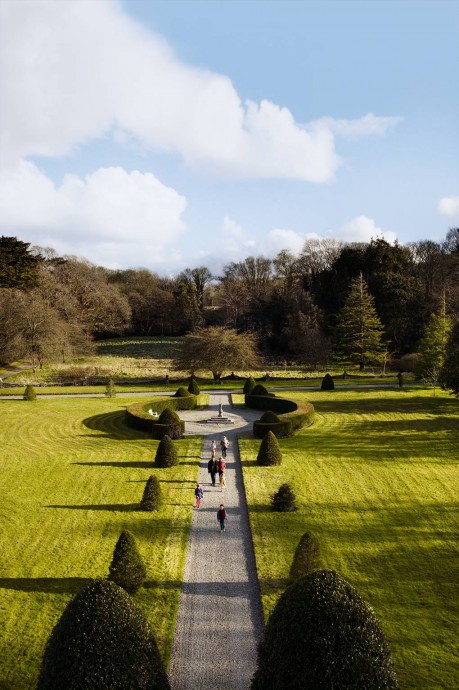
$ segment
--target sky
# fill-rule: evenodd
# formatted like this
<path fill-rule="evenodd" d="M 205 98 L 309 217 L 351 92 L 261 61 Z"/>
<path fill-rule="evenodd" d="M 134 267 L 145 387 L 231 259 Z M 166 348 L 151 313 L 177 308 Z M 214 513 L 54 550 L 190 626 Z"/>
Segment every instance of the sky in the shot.
<path fill-rule="evenodd" d="M 459 3 L 455 0 L 129 0 L 0 0 L 0 233 L 112 268 L 145 267 L 161 275 L 173 275 L 188 267 L 206 266 L 217 276 L 225 264 L 252 256 L 274 257 L 282 248 L 298 255 L 307 238 L 335 238 L 349 243 L 380 238 L 403 244 L 428 239 L 442 242 L 449 228 L 459 225 Z"/>

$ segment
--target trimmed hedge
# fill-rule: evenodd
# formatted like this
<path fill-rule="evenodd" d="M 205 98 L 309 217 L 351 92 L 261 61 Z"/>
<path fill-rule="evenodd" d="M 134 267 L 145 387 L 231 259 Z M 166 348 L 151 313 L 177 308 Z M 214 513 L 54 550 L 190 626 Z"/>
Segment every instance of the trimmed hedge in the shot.
<path fill-rule="evenodd" d="M 112 690 L 132 690 L 142 688 L 153 690 L 171 690 L 155 638 L 142 612 L 127 593 L 113 582 L 96 580 L 80 591 L 68 604 L 51 633 L 44 652 L 37 690 L 101 690 L 106 687 Z"/>
<path fill-rule="evenodd" d="M 268 621 L 258 653 L 257 669 L 252 681 L 251 690 L 299 690 L 397 690 L 398 685 L 383 632 L 372 610 L 355 588 L 334 571 L 322 570 L 304 576 L 288 587 L 279 599 Z"/>
<path fill-rule="evenodd" d="M 277 437 L 290 436 L 295 431 L 305 426 L 309 426 L 313 423 L 315 411 L 312 404 L 303 402 L 297 402 L 284 398 L 278 398 L 273 395 L 265 396 L 254 395 L 253 393 L 245 396 L 245 405 L 252 409 L 266 410 L 276 413 L 279 418 L 279 422 L 262 422 L 263 418 L 254 422 L 253 427 L 254 436 L 258 438 L 263 438 L 268 431 L 272 431 Z"/>
<path fill-rule="evenodd" d="M 334 390 L 335 388 L 334 380 L 331 375 L 327 373 L 323 378 L 321 384 L 321 390 L 326 391 L 330 390 Z"/>
<path fill-rule="evenodd" d="M 148 478 L 145 486 L 142 499 L 140 506 L 140 510 L 149 512 L 158 511 L 161 507 L 163 501 L 162 496 L 161 488 L 159 480 L 156 476 L 152 475 Z"/>
<path fill-rule="evenodd" d="M 310 532 L 306 532 L 302 536 L 297 546 L 291 566 L 289 576 L 292 581 L 296 580 L 312 572 L 323 568 L 320 553 L 319 543 L 316 537 Z"/>
<path fill-rule="evenodd" d="M 125 414 L 125 421 L 128 426 L 135 429 L 153 434 L 153 438 L 160 439 L 167 431 L 158 429 L 159 420 L 155 420 L 148 412 L 149 409 L 160 414 L 166 409 L 177 410 L 181 410 L 194 409 L 197 405 L 197 396 L 187 393 L 187 397 L 178 397 L 172 396 L 163 398 L 159 397 L 146 403 L 134 403 L 127 408 Z M 185 423 L 180 421 L 182 436 L 185 429 Z"/>
<path fill-rule="evenodd" d="M 156 452 L 155 461 L 155 466 L 163 468 L 168 468 L 177 465 L 178 463 L 177 451 L 170 437 L 166 434 L 161 440 L 159 444 Z"/>
<path fill-rule="evenodd" d="M 282 461 L 282 454 L 276 437 L 272 431 L 268 431 L 264 438 L 262 439 L 257 457 L 258 464 L 265 466 L 281 465 Z"/>
<path fill-rule="evenodd" d="M 111 564 L 109 570 L 109 574 L 108 579 L 114 582 L 125 590 L 130 594 L 135 594 L 145 581 L 147 575 L 145 566 L 139 552 L 133 535 L 127 530 L 123 530 L 116 544 Z"/>

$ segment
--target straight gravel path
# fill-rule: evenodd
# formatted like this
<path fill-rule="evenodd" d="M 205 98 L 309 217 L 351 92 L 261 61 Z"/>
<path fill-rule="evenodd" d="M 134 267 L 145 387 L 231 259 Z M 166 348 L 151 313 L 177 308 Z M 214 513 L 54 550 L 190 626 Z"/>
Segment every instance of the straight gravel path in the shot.
<path fill-rule="evenodd" d="M 262 635 L 263 623 L 260 596 L 237 442 L 237 431 L 248 430 L 258 414 L 244 411 L 244 417 L 230 412 L 228 395 L 211 394 L 208 412 L 181 412 L 181 417 L 185 419 L 187 432 L 204 434 L 204 441 L 198 480 L 205 492 L 201 508 L 194 510 L 177 619 L 169 674 L 172 690 L 247 690 L 256 665 L 257 644 Z M 222 491 L 218 486 L 212 487 L 207 467 L 212 439 L 216 440 L 218 458 L 219 442 L 224 434 L 229 439 L 230 445 L 227 455 L 227 488 Z M 224 406 L 223 414 L 233 417 L 234 424 L 205 424 L 204 420 L 217 414 L 219 402 Z M 216 515 L 221 502 L 228 512 L 227 530 L 221 534 Z"/>

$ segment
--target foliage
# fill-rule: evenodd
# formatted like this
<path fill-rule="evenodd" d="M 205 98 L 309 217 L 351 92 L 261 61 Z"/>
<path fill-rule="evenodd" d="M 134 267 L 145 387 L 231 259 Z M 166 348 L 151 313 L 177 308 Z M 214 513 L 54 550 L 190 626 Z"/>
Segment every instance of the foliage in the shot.
<path fill-rule="evenodd" d="M 37 396 L 35 389 L 32 385 L 27 385 L 24 392 L 23 397 L 24 400 L 32 401 L 36 400 Z"/>
<path fill-rule="evenodd" d="M 278 423 L 281 421 L 280 420 L 279 416 L 272 411 L 269 410 L 263 414 L 259 421 L 266 424 L 271 423 Z"/>
<path fill-rule="evenodd" d="M 416 364 L 415 373 L 426 380 L 435 384 L 438 382 L 441 370 L 445 360 L 447 346 L 452 327 L 452 320 L 446 313 L 446 306 L 444 298 L 438 313 L 432 313 L 425 327 L 422 339 L 419 345 L 419 358 Z"/>
<path fill-rule="evenodd" d="M 275 493 L 271 497 L 271 505 L 273 511 L 280 512 L 293 512 L 297 510 L 296 499 L 295 494 L 289 483 L 283 483 Z"/>
<path fill-rule="evenodd" d="M 105 390 L 105 396 L 111 398 L 116 397 L 117 392 L 116 389 L 114 382 L 112 378 L 110 378 L 107 382 Z"/>
<path fill-rule="evenodd" d="M 306 532 L 302 536 L 296 548 L 293 560 L 290 569 L 289 576 L 291 580 L 295 580 L 314 571 L 319 570 L 323 567 L 318 539 L 310 532 Z"/>
<path fill-rule="evenodd" d="M 111 564 L 109 570 L 109 579 L 124 589 L 130 594 L 135 594 L 143 584 L 147 575 L 145 566 L 139 552 L 133 535 L 127 530 L 123 530 L 116 544 Z"/>
<path fill-rule="evenodd" d="M 459 397 L 459 319 L 453 327 L 446 347 L 445 357 L 441 373 L 441 381 L 443 385 L 453 393 L 457 397 Z"/>
<path fill-rule="evenodd" d="M 29 251 L 30 243 L 23 242 L 14 237 L 0 236 L 0 288 L 13 288 L 24 289 L 33 287 L 38 283 L 39 267 L 43 258 L 39 255 L 34 255 Z"/>
<path fill-rule="evenodd" d="M 190 382 L 188 388 L 188 392 L 196 396 L 200 394 L 200 390 L 199 386 L 195 377 L 190 377 Z"/>
<path fill-rule="evenodd" d="M 156 452 L 155 461 L 155 465 L 158 467 L 167 468 L 172 467 L 178 464 L 178 458 L 176 449 L 171 438 L 166 434 L 160 441 Z"/>
<path fill-rule="evenodd" d="M 151 475 L 148 479 L 146 483 L 140 507 L 144 511 L 156 511 L 160 509 L 163 501 L 162 497 L 161 486 L 159 480 L 155 475 Z"/>
<path fill-rule="evenodd" d="M 45 649 L 37 690 L 88 689 L 134 690 L 138 688 L 148 688 L 152 690 L 170 690 L 166 672 L 153 634 L 143 614 L 125 591 L 112 582 L 96 580 L 81 591 L 67 606 L 51 634 Z"/>
<path fill-rule="evenodd" d="M 179 387 L 174 395 L 176 396 L 174 397 L 189 397 L 189 395 L 190 391 L 186 390 L 188 389 L 184 387 Z"/>
<path fill-rule="evenodd" d="M 225 371 L 245 370 L 259 367 L 261 362 L 257 352 L 255 336 L 250 333 L 238 333 L 236 330 L 222 327 L 215 326 L 205 329 L 201 329 L 184 337 L 180 354 L 174 365 L 175 370 L 202 371 L 212 371 L 214 379 L 219 380 Z"/>
<path fill-rule="evenodd" d="M 321 384 L 321 390 L 334 390 L 335 386 L 334 381 L 332 377 L 328 372 L 323 378 Z"/>
<path fill-rule="evenodd" d="M 256 384 L 255 386 L 249 394 L 249 395 L 254 396 L 267 396 L 270 394 L 269 393 L 266 387 L 261 384 Z"/>
<path fill-rule="evenodd" d="M 301 578 L 288 587 L 279 600 L 269 620 L 259 649 L 257 670 L 252 681 L 251 690 L 296 690 L 300 688 L 307 690 L 355 690 L 360 687 L 369 690 L 396 690 L 398 685 L 383 632 L 372 610 L 355 588 L 334 571 L 324 570 L 314 572 Z"/>
<path fill-rule="evenodd" d="M 245 382 L 244 384 L 243 391 L 244 394 L 251 394 L 256 385 L 255 381 L 252 377 L 248 377 Z"/>
<path fill-rule="evenodd" d="M 262 440 L 260 446 L 257 457 L 258 464 L 266 466 L 280 465 L 282 461 L 282 454 L 276 437 L 272 431 L 268 431 Z"/>
<path fill-rule="evenodd" d="M 339 314 L 335 335 L 339 352 L 344 358 L 348 358 L 354 363 L 358 363 L 362 371 L 366 363 L 376 361 L 382 350 L 382 340 L 383 328 L 375 309 L 373 297 L 369 294 L 366 283 L 361 273 L 358 278 L 351 282 L 348 295 Z"/>

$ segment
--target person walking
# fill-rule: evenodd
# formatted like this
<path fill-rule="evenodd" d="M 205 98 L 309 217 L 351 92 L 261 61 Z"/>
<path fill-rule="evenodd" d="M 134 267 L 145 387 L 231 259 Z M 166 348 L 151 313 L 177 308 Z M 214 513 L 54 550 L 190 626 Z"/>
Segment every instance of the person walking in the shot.
<path fill-rule="evenodd" d="M 227 513 L 225 509 L 224 504 L 220 504 L 220 508 L 217 512 L 217 520 L 219 523 L 220 527 L 220 531 L 222 534 L 225 530 L 225 525 L 227 518 Z"/>
<path fill-rule="evenodd" d="M 225 488 L 226 490 L 226 476 L 223 472 L 220 476 L 220 486 L 222 492 Z"/>
<path fill-rule="evenodd" d="M 207 467 L 209 475 L 210 475 L 212 484 L 214 485 L 215 483 L 215 474 L 213 471 L 214 464 L 214 460 L 211 458 L 208 463 Z"/>
<path fill-rule="evenodd" d="M 203 497 L 203 490 L 199 483 L 196 486 L 194 493 L 195 497 L 195 506 L 196 508 L 200 508 L 201 501 Z"/>
<path fill-rule="evenodd" d="M 216 480 L 216 476 L 218 472 L 218 462 L 215 458 L 214 460 L 211 460 L 212 464 L 210 472 L 211 478 L 212 486 L 215 486 Z"/>
<path fill-rule="evenodd" d="M 220 442 L 221 450 L 223 458 L 227 458 L 226 457 L 227 450 L 229 446 L 229 442 L 226 436 L 224 436 L 221 440 Z"/>
<path fill-rule="evenodd" d="M 225 472 L 226 468 L 226 463 L 222 456 L 220 457 L 218 461 L 218 470 L 220 481 L 222 476 Z"/>
<path fill-rule="evenodd" d="M 214 439 L 211 444 L 211 458 L 215 460 L 217 445 Z"/>

